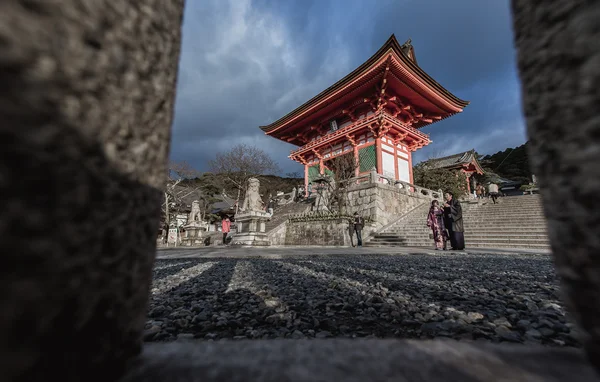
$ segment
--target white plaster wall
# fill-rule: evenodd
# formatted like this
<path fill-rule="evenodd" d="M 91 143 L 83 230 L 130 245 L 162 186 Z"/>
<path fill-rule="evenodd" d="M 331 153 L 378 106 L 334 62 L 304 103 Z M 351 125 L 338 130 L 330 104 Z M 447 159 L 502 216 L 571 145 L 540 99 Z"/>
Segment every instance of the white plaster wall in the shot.
<path fill-rule="evenodd" d="M 383 175 L 388 176 L 389 176 L 395 179 L 395 174 L 394 157 L 393 155 L 386 152 L 382 152 L 382 161 Z"/>
<path fill-rule="evenodd" d="M 407 153 L 400 151 L 398 151 L 397 154 L 402 157 L 408 159 L 408 157 L 409 157 Z"/>
<path fill-rule="evenodd" d="M 409 163 L 408 161 L 401 158 L 397 158 L 398 164 L 398 166 L 399 180 L 407 182 L 410 182 L 410 170 Z"/>

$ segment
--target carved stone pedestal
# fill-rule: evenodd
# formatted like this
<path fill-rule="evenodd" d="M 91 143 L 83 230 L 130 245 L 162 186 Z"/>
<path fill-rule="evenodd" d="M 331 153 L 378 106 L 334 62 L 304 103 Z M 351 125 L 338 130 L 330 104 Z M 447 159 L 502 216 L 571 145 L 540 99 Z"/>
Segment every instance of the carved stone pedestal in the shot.
<path fill-rule="evenodd" d="M 250 211 L 246 212 L 242 212 L 235 216 L 235 221 L 237 225 L 237 231 L 234 235 L 231 244 L 233 246 L 269 246 L 270 243 L 265 232 L 266 221 L 271 217 L 268 213 L 259 211 Z"/>
<path fill-rule="evenodd" d="M 208 229 L 204 226 L 196 225 L 189 225 L 183 227 L 185 230 L 185 234 L 182 238 L 182 245 L 187 246 L 193 246 L 204 245 L 205 238 L 203 234 Z"/>

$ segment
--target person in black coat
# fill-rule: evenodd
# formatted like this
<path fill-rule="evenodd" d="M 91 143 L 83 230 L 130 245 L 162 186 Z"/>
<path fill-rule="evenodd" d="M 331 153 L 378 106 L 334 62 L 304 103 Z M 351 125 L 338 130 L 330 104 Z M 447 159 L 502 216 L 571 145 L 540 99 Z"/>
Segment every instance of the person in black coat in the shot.
<path fill-rule="evenodd" d="M 464 250 L 465 246 L 464 235 L 464 228 L 462 211 L 462 207 L 459 201 L 450 193 L 445 194 L 446 203 L 444 204 L 445 216 L 449 221 L 448 229 L 452 247 L 453 250 Z"/>
<path fill-rule="evenodd" d="M 349 218 L 351 219 L 348 219 L 348 231 L 350 238 L 351 246 L 354 247 L 355 247 L 354 241 L 353 239 L 355 231 L 354 223 L 354 219 L 353 218 Z"/>
<path fill-rule="evenodd" d="M 363 226 L 364 228 L 364 218 L 358 215 L 358 212 L 354 212 L 354 230 L 356 234 L 357 238 L 357 246 L 362 247 L 362 235 L 361 237 Z"/>

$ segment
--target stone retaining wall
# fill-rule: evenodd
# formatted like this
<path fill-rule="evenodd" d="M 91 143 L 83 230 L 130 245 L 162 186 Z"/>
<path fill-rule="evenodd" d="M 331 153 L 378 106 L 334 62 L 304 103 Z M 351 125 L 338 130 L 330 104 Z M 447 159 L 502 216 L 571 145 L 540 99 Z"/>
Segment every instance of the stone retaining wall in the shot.
<path fill-rule="evenodd" d="M 370 217 L 374 231 L 380 229 L 416 207 L 425 203 L 429 203 L 433 198 L 432 196 L 409 191 L 407 187 L 400 187 L 387 184 L 375 183 L 355 185 L 348 194 L 349 200 L 349 206 L 348 211 L 352 214 L 357 211 L 362 217 Z"/>
<path fill-rule="evenodd" d="M 286 236 L 287 232 L 287 226 L 290 222 L 284 222 L 267 233 L 269 242 L 271 246 L 280 246 L 285 245 Z"/>
<path fill-rule="evenodd" d="M 425 194 L 419 189 L 412 189 L 404 184 L 393 185 L 380 183 L 364 183 L 352 186 L 348 194 L 347 214 L 351 215 L 357 212 L 367 220 L 363 233 L 363 238 L 367 238 L 372 233 L 380 230 L 413 209 L 425 203 L 429 203 L 435 197 L 429 193 Z M 350 246 L 350 240 L 348 232 L 348 220 L 342 219 L 320 218 L 316 215 L 314 219 L 308 218 L 304 221 L 288 221 L 285 226 L 285 234 L 272 235 L 271 245 L 313 245 L 336 246 Z"/>
<path fill-rule="evenodd" d="M 348 223 L 347 219 L 332 219 L 330 220 L 319 220 L 295 222 L 289 220 L 286 226 L 285 245 L 299 245 L 308 246 L 312 245 L 325 246 L 350 246 L 350 239 L 348 231 Z"/>

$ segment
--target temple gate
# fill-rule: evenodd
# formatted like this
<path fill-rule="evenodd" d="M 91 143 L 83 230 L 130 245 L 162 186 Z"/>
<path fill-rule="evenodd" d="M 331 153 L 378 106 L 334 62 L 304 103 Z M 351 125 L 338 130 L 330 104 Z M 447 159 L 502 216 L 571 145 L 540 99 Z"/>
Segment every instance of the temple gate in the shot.
<path fill-rule="evenodd" d="M 422 127 L 449 117 L 462 111 L 469 103 L 456 97 L 440 85 L 417 65 L 414 49 L 410 40 L 400 45 L 393 34 L 388 40 L 371 58 L 345 77 L 304 104 L 272 124 L 260 127 L 266 134 L 298 146 L 288 157 L 304 165 L 305 186 L 316 177 L 330 172 L 326 162 L 338 155 L 352 154 L 357 164 L 356 176 L 366 173 L 373 169 L 388 178 L 413 183 L 412 153 L 430 143 L 429 136 L 419 131 Z"/>
<path fill-rule="evenodd" d="M 466 178 L 466 189 L 469 194 L 475 189 L 476 185 L 474 175 L 483 175 L 484 171 L 479 163 L 477 159 L 475 150 L 473 148 L 472 150 L 444 157 L 433 159 L 426 161 L 431 168 L 442 168 L 456 171 L 460 171 L 464 173 Z"/>

